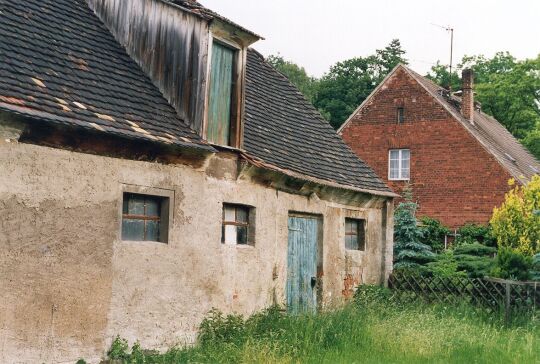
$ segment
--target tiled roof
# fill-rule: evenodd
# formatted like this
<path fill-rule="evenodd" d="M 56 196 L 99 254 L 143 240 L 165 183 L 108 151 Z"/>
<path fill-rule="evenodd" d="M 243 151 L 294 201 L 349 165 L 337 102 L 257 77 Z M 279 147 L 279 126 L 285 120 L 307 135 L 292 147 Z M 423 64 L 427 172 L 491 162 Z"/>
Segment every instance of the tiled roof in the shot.
<path fill-rule="evenodd" d="M 0 6 L 0 83 L 0 109 L 40 120 L 108 132 L 130 138 L 147 140 L 193 148 L 214 150 L 181 120 L 159 91 L 120 45 L 83 0 L 29 0 L 2 2 Z"/>
<path fill-rule="evenodd" d="M 10 2 L 0 8 L 0 52 L 2 59 L 0 66 L 0 110 L 5 110 L 33 118 L 38 122 L 61 123 L 129 137 L 179 145 L 214 150 L 182 121 L 151 81 L 120 45 L 83 0 L 26 0 Z M 315 109 L 285 77 L 274 69 L 255 50 L 248 50 L 244 154 L 251 161 L 293 176 L 322 184 L 383 195 L 395 196 L 366 164 L 359 160 Z"/>
<path fill-rule="evenodd" d="M 406 70 L 464 126 L 509 172 L 515 178 L 522 182 L 526 182 L 535 174 L 540 174 L 540 163 L 506 128 L 495 119 L 479 110 L 475 109 L 472 123 L 463 117 L 460 111 L 461 99 L 457 97 L 447 95 L 444 89 L 433 82 L 405 66 L 403 66 Z"/>
<path fill-rule="evenodd" d="M 323 119 L 320 114 L 288 80 L 265 61 L 261 55 L 251 49 L 248 51 L 246 81 L 247 85 L 245 110 L 246 116 L 244 135 L 244 146 L 247 152 L 267 163 L 295 172 L 307 175 L 338 184 L 360 188 L 367 190 L 390 192 L 388 188 L 372 169 L 358 158 L 335 132 L 328 122 Z"/>

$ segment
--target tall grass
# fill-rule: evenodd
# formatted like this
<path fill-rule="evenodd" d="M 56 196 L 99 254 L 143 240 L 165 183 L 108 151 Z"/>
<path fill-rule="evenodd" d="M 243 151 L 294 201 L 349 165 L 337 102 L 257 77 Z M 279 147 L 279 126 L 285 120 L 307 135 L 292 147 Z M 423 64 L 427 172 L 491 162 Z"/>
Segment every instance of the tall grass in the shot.
<path fill-rule="evenodd" d="M 202 324 L 198 345 L 191 348 L 172 348 L 165 354 L 145 353 L 137 346 L 132 354 L 123 356 L 125 362 L 140 363 L 540 363 L 540 328 L 538 322 L 533 319 L 506 325 L 501 317 L 479 312 L 468 306 L 458 307 L 447 307 L 443 305 L 401 305 L 379 290 L 367 289 L 357 295 L 355 302 L 342 308 L 316 315 L 302 316 L 287 316 L 274 307 L 244 320 L 239 316 L 225 316 L 217 311 L 212 311 Z"/>

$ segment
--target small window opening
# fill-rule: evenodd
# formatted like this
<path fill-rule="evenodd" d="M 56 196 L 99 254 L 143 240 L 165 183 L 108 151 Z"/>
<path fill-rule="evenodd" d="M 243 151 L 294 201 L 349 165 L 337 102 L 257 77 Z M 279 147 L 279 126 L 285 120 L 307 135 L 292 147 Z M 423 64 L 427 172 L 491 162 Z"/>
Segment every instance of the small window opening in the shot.
<path fill-rule="evenodd" d="M 133 241 L 150 241 L 167 243 L 167 231 L 168 227 L 167 223 L 168 217 L 168 198 L 164 197 L 129 193 L 123 193 L 122 223 L 122 240 Z"/>
<path fill-rule="evenodd" d="M 402 107 L 398 107 L 397 110 L 397 122 L 399 123 L 403 123 L 405 121 L 404 116 L 404 108 Z"/>
<path fill-rule="evenodd" d="M 345 218 L 345 246 L 347 250 L 354 250 L 365 251 L 365 220 L 359 219 Z"/>
<path fill-rule="evenodd" d="M 249 224 L 252 219 L 250 211 L 254 209 L 244 205 L 228 204 L 224 204 L 223 209 L 222 239 L 222 243 L 227 244 L 233 244 L 244 245 L 253 244 L 253 223 Z"/>

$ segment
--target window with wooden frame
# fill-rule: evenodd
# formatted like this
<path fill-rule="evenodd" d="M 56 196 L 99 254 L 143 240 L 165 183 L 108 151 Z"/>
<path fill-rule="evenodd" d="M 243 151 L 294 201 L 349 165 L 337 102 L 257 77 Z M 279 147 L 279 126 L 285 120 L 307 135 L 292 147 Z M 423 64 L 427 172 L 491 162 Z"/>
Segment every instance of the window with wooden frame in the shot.
<path fill-rule="evenodd" d="M 139 194 L 127 192 L 123 193 L 122 212 L 122 225 L 121 234 L 122 240 L 129 241 L 152 241 L 156 242 L 167 243 L 168 238 L 169 204 L 169 198 L 167 197 Z"/>
<path fill-rule="evenodd" d="M 212 43 L 209 82 L 207 118 L 207 125 L 206 132 L 208 141 L 215 144 L 229 146 L 238 147 L 239 140 L 238 131 L 240 127 L 239 122 L 238 111 L 238 66 L 239 50 L 232 47 L 224 43 L 214 39 Z"/>
<path fill-rule="evenodd" d="M 410 149 L 393 149 L 389 151 L 389 180 L 410 180 Z"/>
<path fill-rule="evenodd" d="M 397 116 L 397 121 L 398 123 L 402 123 L 405 122 L 404 112 L 404 108 L 402 107 L 398 107 L 396 112 Z"/>
<path fill-rule="evenodd" d="M 253 245 L 254 230 L 253 221 L 253 208 L 249 206 L 236 204 L 229 204 L 225 203 L 223 207 L 222 236 L 222 243 L 226 244 L 241 245 Z"/>
<path fill-rule="evenodd" d="M 365 251 L 365 220 L 361 219 L 345 218 L 345 248 L 348 250 L 354 250 Z"/>

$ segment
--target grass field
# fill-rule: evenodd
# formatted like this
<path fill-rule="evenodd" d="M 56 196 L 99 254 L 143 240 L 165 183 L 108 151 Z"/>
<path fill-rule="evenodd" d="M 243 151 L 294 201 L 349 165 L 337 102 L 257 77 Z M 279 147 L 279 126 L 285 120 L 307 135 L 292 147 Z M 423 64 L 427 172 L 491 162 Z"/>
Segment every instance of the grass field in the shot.
<path fill-rule="evenodd" d="M 276 309 L 270 309 L 244 320 L 237 316 L 224 316 L 217 312 L 212 312 L 202 325 L 198 345 L 188 349 L 172 348 L 165 354 L 145 353 L 137 345 L 130 356 L 125 353 L 125 346 L 119 349 L 121 342 L 115 344 L 119 355 L 112 353 L 111 357 L 124 358 L 126 362 L 141 363 L 540 363 L 540 326 L 538 320 L 533 318 L 522 318 L 506 326 L 500 316 L 480 313 L 468 307 L 446 307 L 442 305 L 402 305 L 390 302 L 376 290 L 358 295 L 355 302 L 342 308 L 312 316 L 293 317 L 284 315 Z"/>

